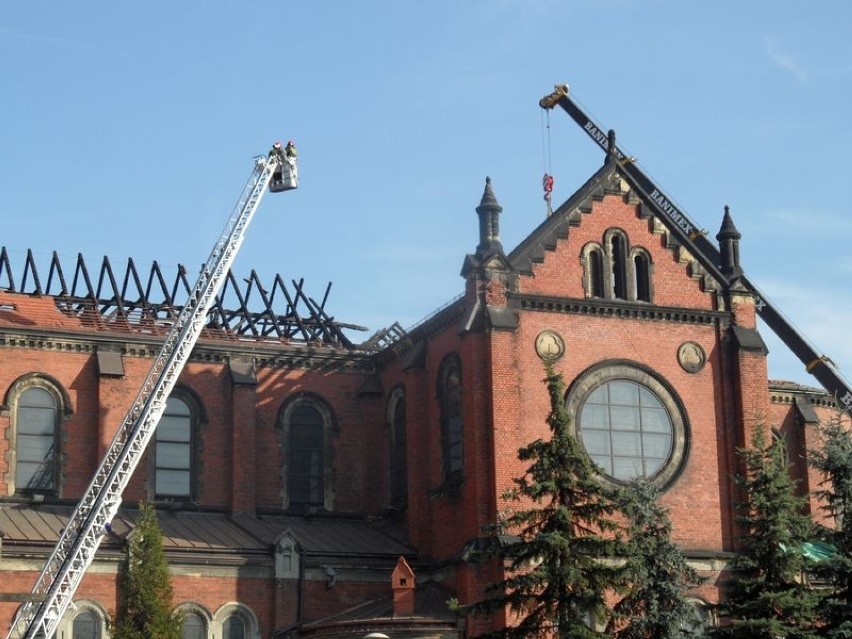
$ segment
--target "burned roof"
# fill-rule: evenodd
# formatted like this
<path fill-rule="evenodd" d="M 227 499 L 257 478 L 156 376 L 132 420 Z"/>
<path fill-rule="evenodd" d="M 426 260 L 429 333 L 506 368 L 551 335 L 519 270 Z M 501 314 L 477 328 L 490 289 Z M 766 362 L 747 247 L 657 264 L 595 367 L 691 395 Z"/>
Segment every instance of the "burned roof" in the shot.
<path fill-rule="evenodd" d="M 38 266 L 31 250 L 27 251 L 23 266 L 18 271 L 14 270 L 6 247 L 0 248 L 0 290 L 32 297 L 51 296 L 60 314 L 51 318 L 51 325 L 63 328 L 165 335 L 179 314 L 192 289 L 187 268 L 179 264 L 173 277 L 168 277 L 155 260 L 147 271 L 140 270 L 131 258 L 123 269 L 114 269 L 106 256 L 96 270 L 90 270 L 81 254 L 69 269 L 54 251 L 48 265 Z M 230 271 L 207 316 L 205 337 L 223 339 L 265 338 L 287 342 L 291 341 L 332 345 L 350 349 L 357 348 L 345 334 L 345 330 L 364 331 L 364 327 L 338 321 L 326 310 L 332 283 L 327 285 L 319 301 L 306 292 L 303 279 L 287 282 L 279 275 L 264 284 L 253 269 L 249 277 L 240 280 Z M 4 302 L 0 307 L 0 319 L 8 323 L 32 321 L 24 309 L 18 309 L 16 303 Z"/>

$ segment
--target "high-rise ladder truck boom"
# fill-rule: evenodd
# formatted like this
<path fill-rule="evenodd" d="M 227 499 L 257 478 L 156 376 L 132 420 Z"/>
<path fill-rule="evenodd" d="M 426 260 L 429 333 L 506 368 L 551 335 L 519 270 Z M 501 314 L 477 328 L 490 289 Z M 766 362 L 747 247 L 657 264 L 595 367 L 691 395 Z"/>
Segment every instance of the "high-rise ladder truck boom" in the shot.
<path fill-rule="evenodd" d="M 93 479 L 62 532 L 32 591 L 32 597 L 20 608 L 6 638 L 50 639 L 54 633 L 121 504 L 122 494 L 142 456 L 166 407 L 167 400 L 205 325 L 207 315 L 243 242 L 247 228 L 267 188 L 274 192 L 298 188 L 295 159 L 273 151 L 268 158 L 257 157 L 251 174 L 237 203 L 190 293 L 189 298 L 174 322 L 138 394 L 113 439 Z"/>
<path fill-rule="evenodd" d="M 729 278 L 723 274 L 720 268 L 720 251 L 675 203 L 639 167 L 634 158 L 627 156 L 617 147 L 610 149 L 610 134 L 591 119 L 570 96 L 567 85 L 556 85 L 554 92 L 542 98 L 539 103 L 543 109 L 551 109 L 558 105 L 606 152 L 614 154 L 622 171 L 631 183 L 632 187 L 642 194 L 666 227 L 697 256 L 703 267 L 722 283 L 729 284 Z M 757 314 L 793 352 L 825 389 L 836 398 L 840 407 L 852 414 L 852 386 L 843 378 L 830 359 L 817 351 L 781 312 L 744 274 L 739 279 L 755 294 Z"/>

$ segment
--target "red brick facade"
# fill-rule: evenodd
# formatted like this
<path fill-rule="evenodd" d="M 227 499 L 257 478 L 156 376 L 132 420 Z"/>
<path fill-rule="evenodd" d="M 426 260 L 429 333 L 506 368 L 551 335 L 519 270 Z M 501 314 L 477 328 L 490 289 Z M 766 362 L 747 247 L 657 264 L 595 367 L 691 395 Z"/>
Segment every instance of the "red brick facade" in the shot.
<path fill-rule="evenodd" d="M 767 383 L 766 353 L 756 329 L 754 299 L 743 289 L 716 283 L 628 189 L 614 166 L 602 171 L 510 253 L 504 253 L 496 226 L 501 211 L 488 184 L 478 214 L 492 216 L 480 225 L 480 246 L 463 264 L 464 295 L 382 350 L 266 340 L 201 338 L 176 390 L 192 411 L 191 491 L 184 499 L 159 499 L 152 450 L 123 495 L 128 509 L 77 591 L 78 608 L 113 614 L 116 603 L 116 569 L 123 534 L 131 530 L 135 502 L 157 502 L 174 577 L 175 604 L 202 617 L 209 637 L 218 636 L 226 617 L 237 613 L 248 637 L 343 636 L 391 627 L 397 636 L 420 637 L 417 624 L 429 619 L 431 635 L 457 636 L 463 629 L 434 611 L 424 612 L 408 589 L 396 613 L 375 613 L 372 626 L 350 609 L 391 595 L 393 567 L 411 564 L 419 588 L 429 583 L 465 603 L 479 596 L 492 576 L 466 561 L 466 552 L 506 506 L 500 495 L 524 469 L 516 451 L 531 441 L 547 435 L 548 401 L 542 356 L 558 346 L 565 351 L 552 363 L 568 384 L 567 402 L 579 410 L 586 392 L 616 371 L 659 394 L 675 422 L 672 451 L 659 475 L 676 540 L 709 580 L 694 596 L 716 602 L 725 563 L 735 546 L 735 448 L 746 443 L 750 428 L 774 426 L 801 461 L 813 441 L 813 425 L 797 406 L 804 402 L 824 419 L 833 412 L 827 396 L 812 389 Z M 60 312 L 53 298 L 0 290 L 0 488 L 3 531 L 0 626 L 13 617 L 17 596 L 29 591 L 69 508 L 80 498 L 148 371 L 160 338 L 131 329 L 119 332 Z M 24 388 L 49 388 L 57 407 L 58 472 L 54 488 L 40 495 L 15 487 L 17 406 Z M 307 405 L 321 423 L 320 470 L 309 468 L 305 507 L 296 508 L 300 408 Z M 595 295 L 590 250 L 611 264 L 628 259 L 626 283 L 613 271 L 603 283 L 605 295 Z M 404 399 L 404 460 L 393 460 L 396 433 L 388 404 L 393 392 Z M 393 504 L 392 468 L 401 463 L 407 471 L 406 499 Z M 108 350 L 121 353 L 122 375 L 103 371 L 97 355 Z M 807 491 L 819 481 L 803 460 L 794 469 Z M 451 364 L 458 368 L 457 396 L 443 374 Z M 469 635 L 484 627 L 482 622 L 468 620 Z M 458 416 L 445 404 L 458 396 Z"/>

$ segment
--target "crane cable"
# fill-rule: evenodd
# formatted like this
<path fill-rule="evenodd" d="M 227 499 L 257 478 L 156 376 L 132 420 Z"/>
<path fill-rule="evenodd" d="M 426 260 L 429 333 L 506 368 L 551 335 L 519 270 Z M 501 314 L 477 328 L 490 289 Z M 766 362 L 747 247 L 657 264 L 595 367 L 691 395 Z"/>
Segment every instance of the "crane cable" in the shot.
<path fill-rule="evenodd" d="M 552 213 L 552 203 L 551 199 L 554 180 L 551 171 L 552 160 L 551 153 L 550 118 L 550 109 L 542 109 L 541 121 L 542 131 L 542 150 L 544 173 L 542 180 L 542 185 L 544 193 L 544 199 L 547 205 L 547 216 L 549 217 Z"/>

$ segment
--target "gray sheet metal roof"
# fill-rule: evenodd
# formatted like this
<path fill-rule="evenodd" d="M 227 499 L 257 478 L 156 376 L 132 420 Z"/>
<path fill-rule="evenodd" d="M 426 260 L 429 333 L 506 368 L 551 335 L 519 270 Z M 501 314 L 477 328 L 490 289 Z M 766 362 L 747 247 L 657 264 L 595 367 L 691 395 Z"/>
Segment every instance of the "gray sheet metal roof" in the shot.
<path fill-rule="evenodd" d="M 290 516 L 266 516 L 236 515 L 235 520 L 253 535 L 272 544 L 285 532 L 290 531 L 306 553 L 312 554 L 359 555 L 383 555 L 396 558 L 402 555 L 410 555 L 415 554 L 413 550 L 402 538 L 402 534 L 381 522 L 372 522 L 362 518 L 349 518 L 317 515 L 304 517 Z"/>
<path fill-rule="evenodd" d="M 158 518 L 166 550 L 220 552 L 268 552 L 283 533 L 290 531 L 305 551 L 310 554 L 399 557 L 416 553 L 397 535 L 391 534 L 383 524 L 370 522 L 363 518 L 331 516 L 259 516 L 244 514 L 232 516 L 222 513 L 196 512 L 178 512 L 159 510 Z M 11 503 L 0 506 L 0 532 L 6 545 L 54 546 L 73 509 L 69 506 L 60 506 L 26 503 Z M 120 547 L 122 539 L 132 535 L 134 523 L 139 513 L 137 509 L 127 508 L 122 510 L 112 523 L 113 533 L 105 538 L 103 545 Z"/>

